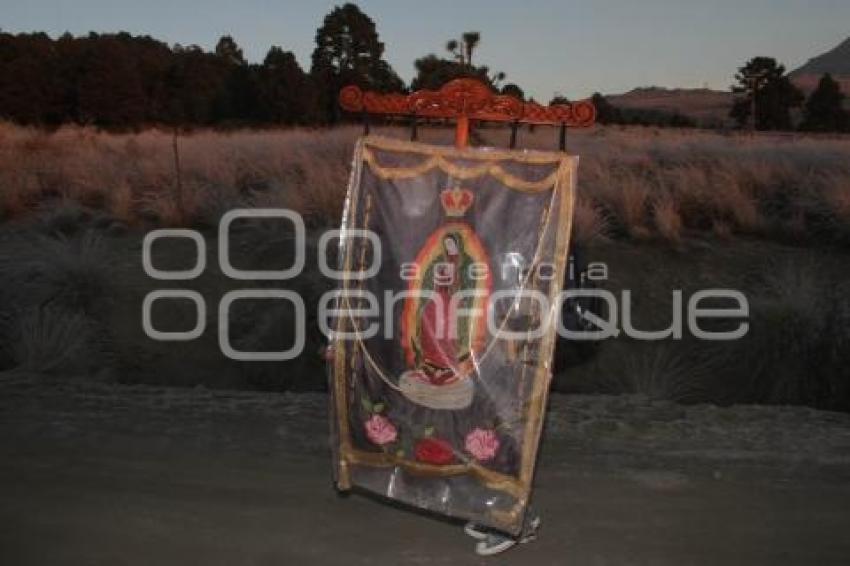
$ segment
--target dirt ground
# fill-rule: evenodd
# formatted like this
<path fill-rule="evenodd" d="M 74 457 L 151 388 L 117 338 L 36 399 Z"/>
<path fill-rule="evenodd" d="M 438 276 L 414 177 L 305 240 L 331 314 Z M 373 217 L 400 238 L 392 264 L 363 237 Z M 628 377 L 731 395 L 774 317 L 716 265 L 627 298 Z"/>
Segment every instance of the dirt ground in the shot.
<path fill-rule="evenodd" d="M 7 565 L 136 564 L 573 564 L 580 565 L 677 564 L 846 564 L 850 551 L 850 415 L 795 408 L 680 406 L 639 397 L 554 396 L 537 479 L 536 504 L 545 520 L 538 540 L 493 559 L 478 558 L 459 524 L 399 509 L 362 494 L 339 496 L 331 486 L 327 440 L 326 398 L 320 394 L 275 394 L 92 384 L 51 384 L 7 374 L 0 376 L 0 561 Z"/>

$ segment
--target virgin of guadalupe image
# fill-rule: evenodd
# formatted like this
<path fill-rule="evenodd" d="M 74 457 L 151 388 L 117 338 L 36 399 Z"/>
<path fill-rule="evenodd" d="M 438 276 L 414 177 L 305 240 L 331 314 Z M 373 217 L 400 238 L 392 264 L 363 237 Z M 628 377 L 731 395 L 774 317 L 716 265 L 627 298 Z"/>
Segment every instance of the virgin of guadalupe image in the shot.
<path fill-rule="evenodd" d="M 408 368 L 399 379 L 399 390 L 412 402 L 433 409 L 463 409 L 471 404 L 474 392 L 475 361 L 485 339 L 487 302 L 491 285 L 487 253 L 472 227 L 464 221 L 446 221 L 428 237 L 416 256 L 417 276 L 411 280 L 402 316 L 402 343 Z M 448 216 L 461 217 L 472 201 L 472 192 L 457 188 L 441 193 L 441 201 Z"/>

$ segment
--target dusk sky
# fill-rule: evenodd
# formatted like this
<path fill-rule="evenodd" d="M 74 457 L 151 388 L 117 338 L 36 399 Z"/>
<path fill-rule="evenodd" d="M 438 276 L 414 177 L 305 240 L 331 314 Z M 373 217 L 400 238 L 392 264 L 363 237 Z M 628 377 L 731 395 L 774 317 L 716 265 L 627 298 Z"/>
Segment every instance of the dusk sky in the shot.
<path fill-rule="evenodd" d="M 720 0 L 704 1 L 620 0 L 491 2 L 468 0 L 403 2 L 398 0 L 365 0 L 356 3 L 376 22 L 387 60 L 406 81 L 412 77 L 414 59 L 430 52 L 444 54 L 445 41 L 471 29 L 482 33 L 482 41 L 474 61 L 504 72 L 533 96 L 546 102 L 556 91 L 576 99 L 597 91 L 609 94 L 623 92 L 638 86 L 729 88 L 736 68 L 752 55 L 773 56 L 791 70 L 850 36 L 850 3 L 846 0 Z M 294 52 L 307 71 L 317 26 L 337 2 L 250 0 L 212 0 L 190 2 L 178 0 L 0 0 L 0 28 L 6 32 L 45 31 L 49 34 L 128 31 L 134 34 L 147 34 L 169 43 L 196 44 L 210 50 L 220 35 L 232 34 L 250 61 L 259 62 L 272 44 Z"/>

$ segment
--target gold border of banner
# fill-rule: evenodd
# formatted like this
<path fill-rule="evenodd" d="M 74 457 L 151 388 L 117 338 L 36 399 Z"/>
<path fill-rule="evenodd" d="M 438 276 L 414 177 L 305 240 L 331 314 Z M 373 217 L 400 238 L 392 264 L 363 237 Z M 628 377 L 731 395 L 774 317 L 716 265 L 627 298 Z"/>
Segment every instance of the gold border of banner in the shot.
<path fill-rule="evenodd" d="M 343 229 L 355 229 L 363 164 L 366 160 L 367 145 L 385 149 L 469 159 L 499 160 L 506 159 L 536 163 L 560 163 L 551 185 L 560 200 L 556 217 L 554 258 L 557 285 L 551 285 L 549 291 L 550 311 L 548 315 L 549 332 L 541 339 L 540 360 L 536 370 L 524 422 L 524 436 L 518 476 L 504 474 L 486 468 L 474 462 L 448 465 L 435 465 L 414 461 L 391 454 L 365 451 L 354 448 L 351 443 L 347 397 L 349 374 L 345 367 L 346 341 L 337 339 L 334 344 L 334 389 L 337 418 L 339 453 L 337 484 L 340 491 L 352 488 L 348 465 L 352 464 L 379 467 L 399 467 L 411 473 L 436 477 L 445 477 L 469 473 L 475 476 L 487 487 L 507 493 L 518 500 L 513 509 L 505 513 L 494 513 L 493 518 L 511 530 L 516 530 L 520 515 L 527 506 L 536 465 L 537 455 L 552 374 L 552 358 L 555 342 L 556 297 L 561 290 L 567 261 L 575 197 L 574 176 L 578 163 L 578 157 L 559 153 L 458 149 L 367 136 L 359 140 L 356 146 L 347 195 L 351 207 Z M 351 246 L 345 245 L 344 272 L 349 272 L 351 264 Z M 338 330 L 342 329 L 346 317 L 339 317 Z M 348 291 L 349 279 L 343 278 L 343 289 Z"/>
<path fill-rule="evenodd" d="M 339 446 L 339 459 L 337 473 L 337 485 L 340 490 L 347 490 L 351 488 L 350 474 L 348 468 L 349 454 L 354 450 L 351 445 L 346 392 L 348 385 L 348 373 L 345 369 L 346 355 L 346 341 L 338 339 L 333 343 L 334 363 L 333 380 L 337 419 L 337 430 Z M 346 230 L 356 217 L 359 200 L 360 180 L 362 172 L 363 154 L 365 139 L 361 138 L 356 144 L 352 164 L 352 170 L 346 196 L 346 209 L 344 213 L 342 231 Z M 341 238 L 344 247 L 343 273 L 349 273 L 351 264 L 351 246 Z M 338 321 L 337 330 L 342 331 L 347 317 L 339 317 Z M 343 277 L 343 288 L 347 293 L 349 282 L 347 277 Z"/>

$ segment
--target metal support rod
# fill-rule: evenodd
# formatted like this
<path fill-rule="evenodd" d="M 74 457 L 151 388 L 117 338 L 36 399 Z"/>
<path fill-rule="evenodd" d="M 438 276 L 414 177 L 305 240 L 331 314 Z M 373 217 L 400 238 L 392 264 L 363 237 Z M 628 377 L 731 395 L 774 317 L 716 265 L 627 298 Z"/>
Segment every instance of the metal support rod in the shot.
<path fill-rule="evenodd" d="M 510 149 L 515 149 L 516 147 L 518 127 L 519 123 L 516 120 L 511 123 L 511 128 L 510 143 L 509 145 Z"/>
<path fill-rule="evenodd" d="M 562 122 L 560 126 L 559 141 L 559 150 L 566 152 L 566 124 Z"/>
<path fill-rule="evenodd" d="M 370 128 L 369 113 L 364 110 L 361 114 L 361 120 L 363 124 L 364 130 L 364 135 L 370 135 Z"/>

